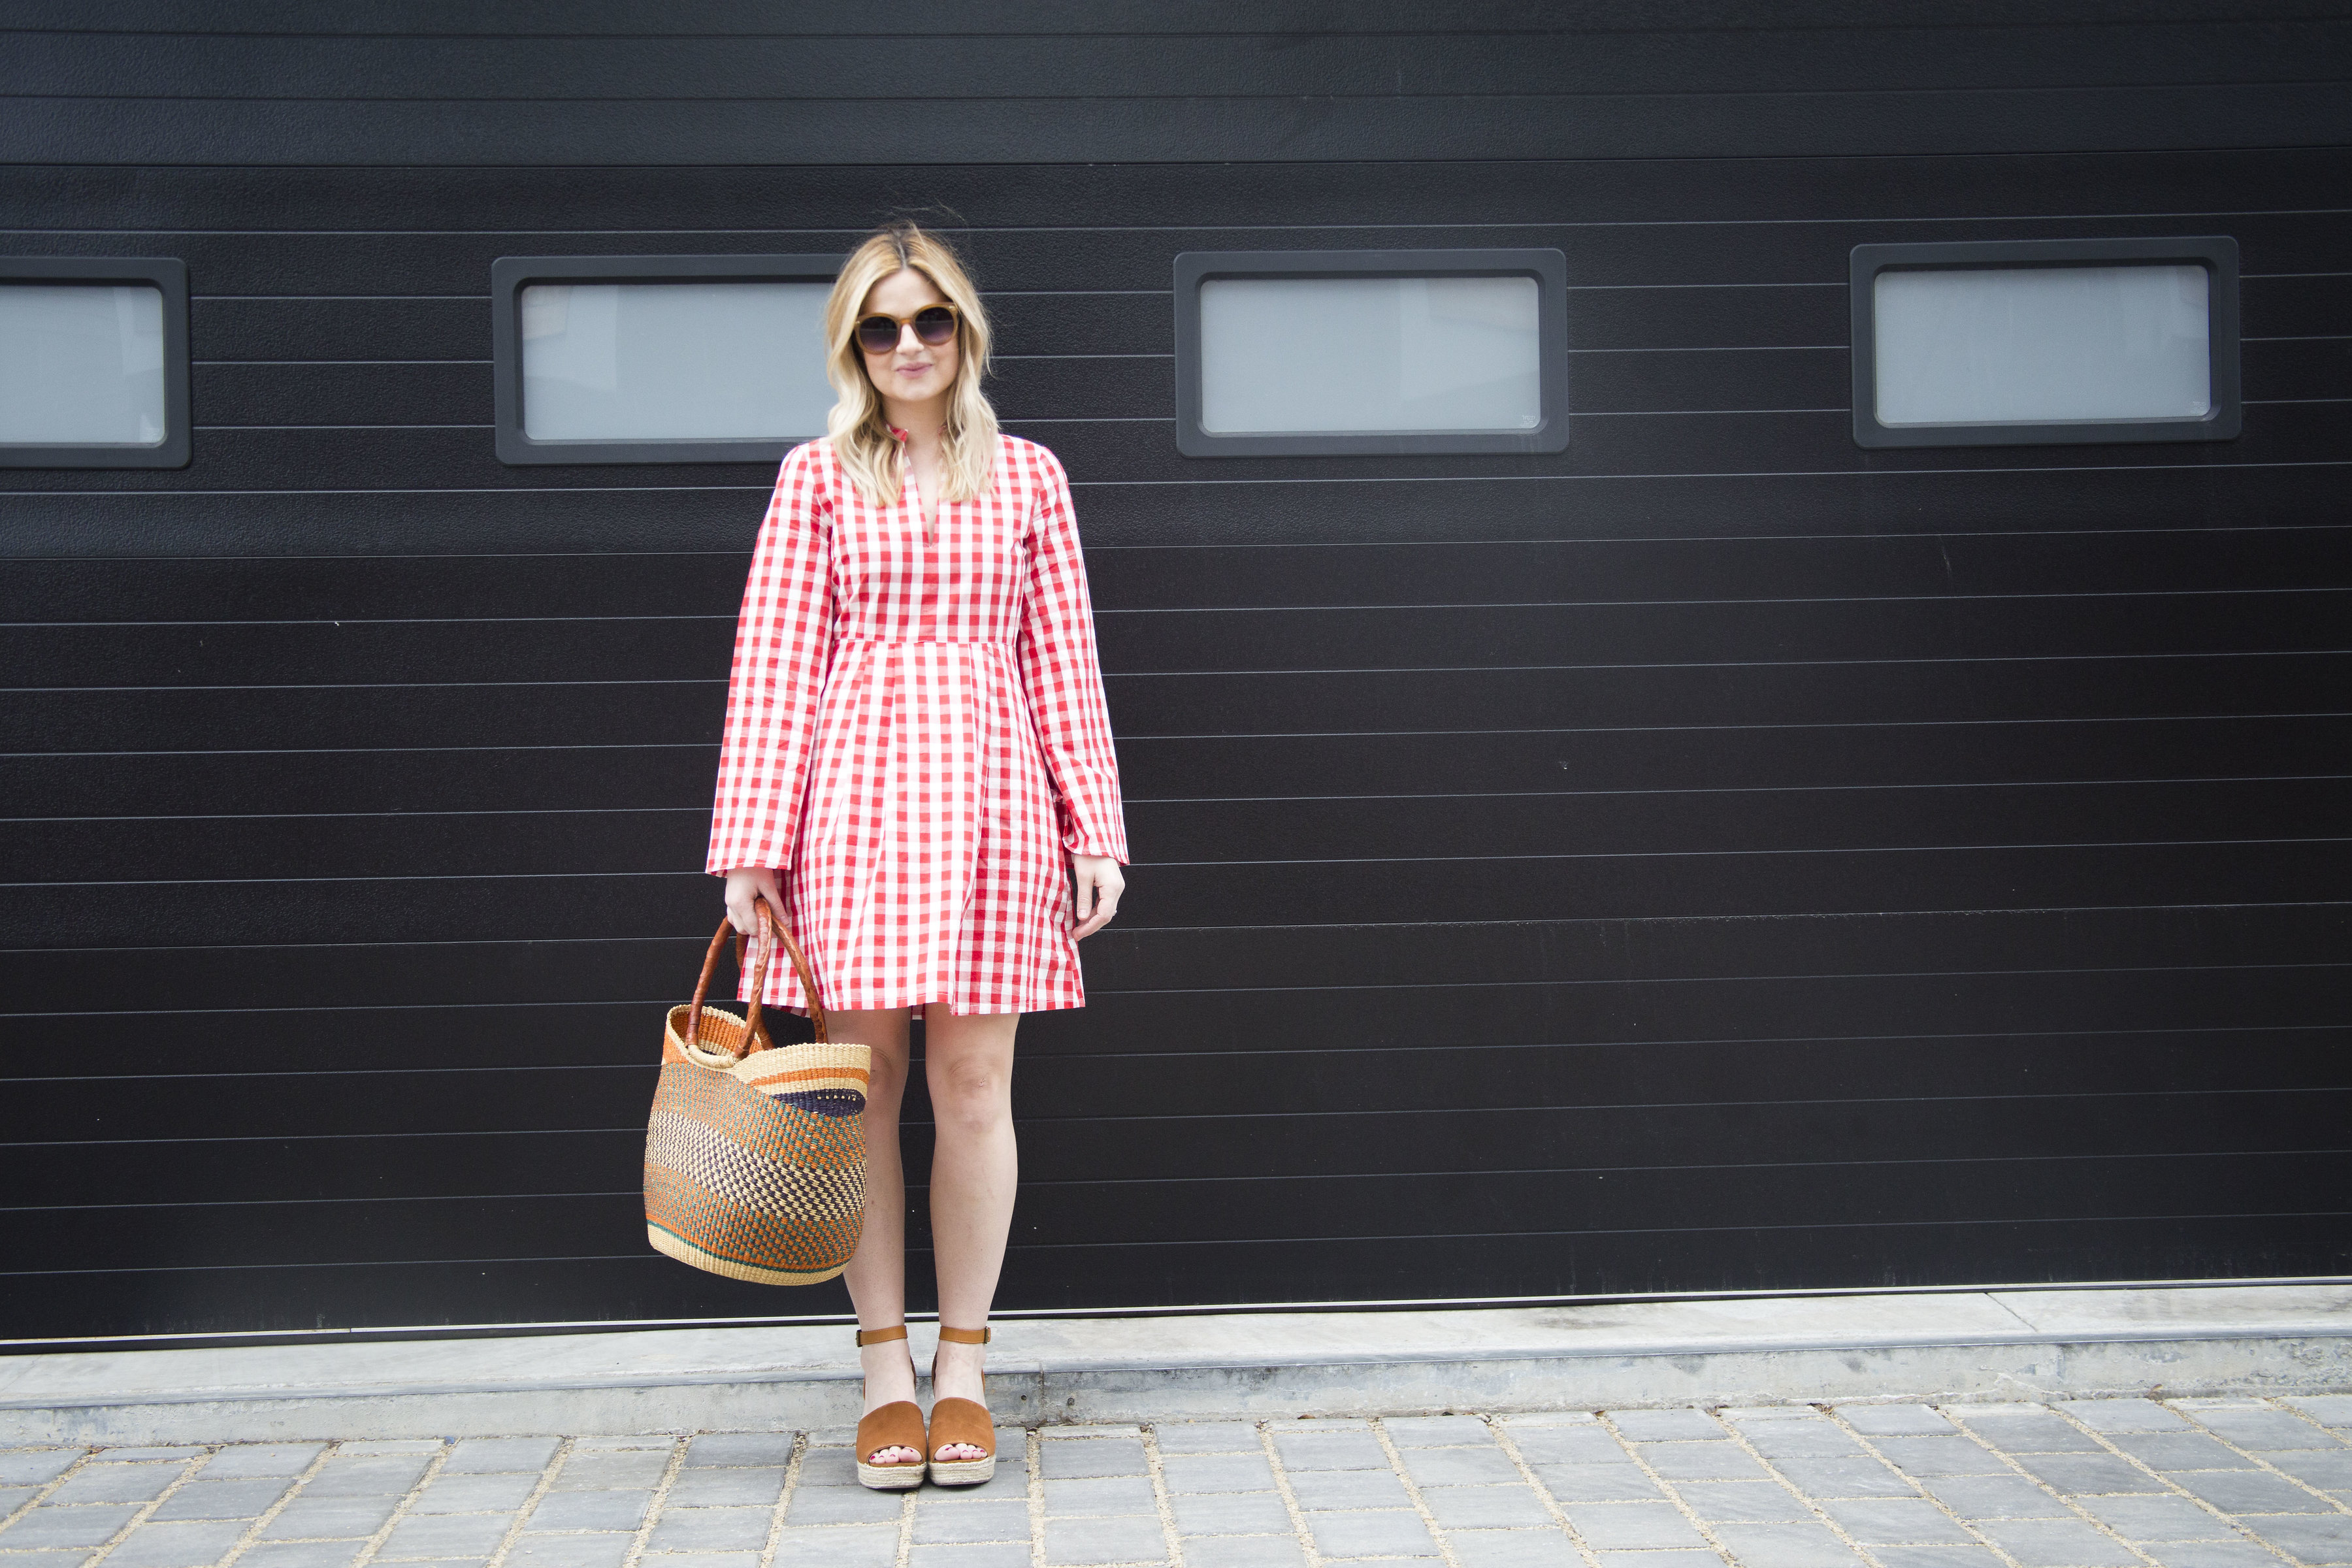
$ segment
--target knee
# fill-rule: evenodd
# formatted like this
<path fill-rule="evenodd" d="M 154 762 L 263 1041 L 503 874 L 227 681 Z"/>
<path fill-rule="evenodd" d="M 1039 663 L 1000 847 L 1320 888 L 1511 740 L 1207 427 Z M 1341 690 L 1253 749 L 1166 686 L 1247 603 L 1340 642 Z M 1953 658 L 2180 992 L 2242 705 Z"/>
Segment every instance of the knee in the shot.
<path fill-rule="evenodd" d="M 928 1076 L 935 1121 L 940 1131 L 977 1135 L 991 1131 L 1010 1122 L 1010 1074 L 996 1063 L 978 1060 L 956 1060 L 935 1067 Z"/>

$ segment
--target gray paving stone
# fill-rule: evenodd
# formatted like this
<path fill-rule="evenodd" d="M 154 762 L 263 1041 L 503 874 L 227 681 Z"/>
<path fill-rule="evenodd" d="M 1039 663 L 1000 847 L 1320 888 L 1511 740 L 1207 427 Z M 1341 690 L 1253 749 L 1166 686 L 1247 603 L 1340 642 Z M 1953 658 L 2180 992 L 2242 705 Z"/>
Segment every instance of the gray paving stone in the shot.
<path fill-rule="evenodd" d="M 771 1509 L 782 1492 L 786 1472 L 780 1468 L 762 1466 L 731 1468 L 681 1469 L 668 1495 L 668 1507 L 751 1506 Z"/>
<path fill-rule="evenodd" d="M 1780 1521 L 1810 1520 L 1814 1517 L 1806 1503 L 1776 1482 L 1765 1481 L 1696 1481 L 1677 1484 L 1675 1489 L 1684 1503 L 1701 1519 L 1711 1522 L 1721 1521 Z"/>
<path fill-rule="evenodd" d="M 2001 1459 L 1968 1437 L 1955 1436 L 1895 1436 L 1873 1439 L 1883 1458 L 1913 1477 L 2009 1474 Z"/>
<path fill-rule="evenodd" d="M 125 1568 L 204 1568 L 216 1562 L 244 1533 L 250 1521 L 199 1519 L 184 1521 L 143 1523 L 104 1560 Z"/>
<path fill-rule="evenodd" d="M 1967 1531 L 1934 1504 L 1920 1499 L 1855 1499 L 1824 1501 L 1822 1509 L 1855 1540 L 1868 1545 L 1922 1544 L 1976 1545 Z"/>
<path fill-rule="evenodd" d="M 1047 1480 L 1141 1476 L 1148 1474 L 1142 1442 L 1136 1438 L 1104 1437 L 1086 1439 L 1063 1439 L 1049 1441 L 1042 1445 L 1042 1476 Z"/>
<path fill-rule="evenodd" d="M 1837 1415 L 1856 1430 L 1873 1437 L 1950 1435 L 1956 1428 L 1940 1414 L 1928 1406 L 1916 1405 L 1847 1405 L 1835 1407 Z"/>
<path fill-rule="evenodd" d="M 2281 1557 L 2263 1544 L 2240 1537 L 2231 1540 L 2202 1542 L 2156 1543 L 2143 1547 L 2144 1552 L 2166 1568 L 2281 1568 Z"/>
<path fill-rule="evenodd" d="M 2195 1422 L 2242 1448 L 2266 1455 L 2277 1451 L 2313 1449 L 2340 1449 L 2342 1446 L 2328 1433 L 2289 1413 L 2263 1407 L 2197 1407 L 2186 1412 Z"/>
<path fill-rule="evenodd" d="M 182 1464 L 93 1465 L 67 1479 L 50 1495 L 44 1506 L 62 1506 L 89 1503 L 142 1503 L 153 1500 L 170 1487 L 184 1473 Z"/>
<path fill-rule="evenodd" d="M 429 1465 L 429 1457 L 400 1455 L 362 1455 L 348 1458 L 340 1453 L 329 1459 L 304 1487 L 301 1500 L 397 1497 L 410 1491 Z"/>
<path fill-rule="evenodd" d="M 667 1449 L 607 1452 L 582 1452 L 575 1450 L 558 1473 L 551 1489 L 556 1492 L 568 1492 L 650 1489 L 657 1484 L 666 1471 L 670 1456 Z"/>
<path fill-rule="evenodd" d="M 261 1540 L 363 1538 L 373 1534 L 393 1514 L 400 1500 L 394 1495 L 359 1497 L 313 1497 L 306 1488 L 262 1530 Z"/>
<path fill-rule="evenodd" d="M 772 1466 L 780 1469 L 790 1462 L 796 1440 L 796 1433 L 730 1433 L 698 1436 L 691 1442 L 685 1463 L 688 1468 L 709 1467 Z"/>
<path fill-rule="evenodd" d="M 1271 1533 L 1288 1534 L 1292 1529 L 1289 1513 L 1277 1494 L 1270 1491 L 1259 1493 L 1230 1493 L 1172 1497 L 1170 1503 L 1179 1531 L 1187 1536 L 1229 1535 Z"/>
<path fill-rule="evenodd" d="M 1031 1558 L 1030 1544 L 1026 1541 L 1017 1542 L 914 1544 L 908 1555 L 909 1568 L 1029 1568 Z M 662 1559 L 646 1559 L 646 1568 L 669 1568 Z M 755 1557 L 749 1568 L 757 1568 Z"/>
<path fill-rule="evenodd" d="M 2030 1407 L 2017 1414 L 1966 1417 L 1966 1426 L 2004 1452 L 2014 1454 L 2105 1453 L 2095 1439 L 2052 1412 Z"/>
<path fill-rule="evenodd" d="M 1978 1529 L 2024 1568 L 2134 1568 L 2139 1560 L 2127 1547 L 2078 1520 L 2000 1520 L 1979 1522 Z"/>
<path fill-rule="evenodd" d="M 1048 1479 L 1043 1484 L 1045 1510 L 1048 1518 L 1090 1518 L 1128 1517 L 1157 1514 L 1157 1501 L 1148 1478 L 1102 1477 L 1071 1480 Z"/>
<path fill-rule="evenodd" d="M 2105 1434 L 2140 1433 L 2190 1430 L 2189 1423 L 2178 1414 L 2144 1398 L 2053 1402 L 2055 1405 L 2092 1429 Z"/>
<path fill-rule="evenodd" d="M 2128 1539 L 2138 1542 L 2226 1539 L 2237 1534 L 2230 1525 L 2186 1498 L 2168 1494 L 2136 1497 L 2093 1497 L 2080 1500 L 2084 1510 Z"/>
<path fill-rule="evenodd" d="M 1874 1548 L 1873 1552 L 1885 1568 L 2003 1568 L 2001 1559 L 1986 1546 L 1968 1545 L 1903 1545 Z"/>
<path fill-rule="evenodd" d="M 837 1525 L 897 1521 L 903 1494 L 873 1490 L 856 1485 L 844 1487 L 799 1488 L 795 1492 L 785 1519 L 789 1527 Z"/>
<path fill-rule="evenodd" d="M 1423 1500 L 1439 1526 L 1445 1531 L 1541 1528 L 1558 1529 L 1553 1518 L 1531 1489 L 1522 1483 L 1506 1486 L 1450 1487 L 1431 1489 L 1423 1494 Z"/>
<path fill-rule="evenodd" d="M 2041 1480 L 2061 1491 L 2074 1496 L 2163 1492 L 2166 1486 L 2127 1461 L 2109 1454 L 2050 1454 L 2018 1455 L 2018 1463 Z"/>
<path fill-rule="evenodd" d="M 438 1439 L 419 1438 L 415 1439 L 378 1439 L 345 1441 L 337 1450 L 338 1458 L 393 1456 L 416 1456 L 421 1463 L 442 1451 L 446 1445 Z M 593 1442 L 597 1439 L 582 1439 L 583 1443 Z"/>
<path fill-rule="evenodd" d="M 646 1568 L 759 1568 L 759 1552 L 724 1552 L 668 1553 L 649 1553 L 640 1560 Z"/>
<path fill-rule="evenodd" d="M 1993 1476 L 1956 1476 L 1931 1478 L 1926 1483 L 1927 1491 L 1965 1520 L 2063 1518 L 2068 1514 L 2063 1505 L 2028 1481 L 2011 1475 Z"/>
<path fill-rule="evenodd" d="M 2352 1428 L 2352 1394 L 2334 1394 L 2290 1398 L 2283 1401 L 2327 1426 Z"/>
<path fill-rule="evenodd" d="M 1072 1565 L 1166 1561 L 1167 1542 L 1158 1518 L 1119 1517 L 1049 1520 L 1045 1524 L 1045 1557 L 1048 1565 Z"/>
<path fill-rule="evenodd" d="M 1676 1550 L 1648 1552 L 1600 1550 L 1595 1554 L 1602 1568 L 1723 1568 L 1723 1559 L 1711 1549 L 1704 1551 Z M 1573 1557 L 1564 1561 L 1573 1564 Z"/>
<path fill-rule="evenodd" d="M 37 1486 L 45 1484 L 68 1469 L 84 1452 L 78 1448 L 54 1447 L 0 1452 L 0 1484 Z"/>
<path fill-rule="evenodd" d="M 37 1487 L 26 1486 L 22 1487 L 0 1487 L 0 1518 L 4 1518 L 31 1500 L 40 1489 Z"/>
<path fill-rule="evenodd" d="M 898 1531 L 894 1524 L 844 1528 L 785 1529 L 781 1534 L 778 1551 L 772 1561 L 775 1568 L 888 1568 L 896 1560 Z"/>
<path fill-rule="evenodd" d="M 1378 1441 L 1366 1430 L 1277 1431 L 1273 1435 L 1276 1447 L 1286 1470 L 1389 1469 L 1389 1462 Z"/>
<path fill-rule="evenodd" d="M 1916 1489 L 1910 1482 L 1877 1460 L 1865 1456 L 1850 1459 L 1829 1458 L 1797 1457 L 1775 1460 L 1775 1468 L 1801 1491 L 1813 1498 L 1916 1497 Z"/>
<path fill-rule="evenodd" d="M 561 1440 L 553 1436 L 526 1436 L 522 1437 L 464 1439 L 457 1444 L 440 1473 L 444 1476 L 479 1473 L 520 1472 L 541 1473 L 553 1458 Z"/>
<path fill-rule="evenodd" d="M 1647 1500 L 1661 1498 L 1663 1494 L 1643 1472 L 1630 1463 L 1612 1464 L 1537 1465 L 1532 1467 L 1548 1491 L 1560 1502 L 1585 1501 Z"/>
<path fill-rule="evenodd" d="M 1860 1568 L 1862 1559 L 1819 1522 L 1731 1522 L 1714 1527 L 1715 1532 L 1741 1568 Z"/>
<path fill-rule="evenodd" d="M 1350 1470 L 1294 1473 L 1289 1478 L 1293 1494 L 1302 1510 L 1325 1511 L 1339 1510 L 1409 1508 L 1412 1501 L 1401 1479 L 1391 1471 Z"/>
<path fill-rule="evenodd" d="M 1026 1543 L 1032 1535 L 1026 1499 L 996 1500 L 967 1507 L 940 1508 L 922 1506 L 919 1497 L 910 1540 L 917 1543 L 933 1543 L 1016 1541 Z"/>
<path fill-rule="evenodd" d="M 489 1554 L 504 1538 L 513 1520 L 509 1515 L 473 1515 L 406 1516 L 393 1529 L 378 1561 L 433 1560 Z"/>
<path fill-rule="evenodd" d="M 505 1568 L 621 1568 L 635 1538 L 628 1533 L 610 1532 L 522 1538 L 504 1560 Z"/>
<path fill-rule="evenodd" d="M 1513 1424 L 1507 1428 L 1516 1447 L 1530 1465 L 1580 1464 L 1623 1465 L 1631 1462 L 1626 1449 L 1604 1429 L 1595 1426 L 1524 1428 Z"/>
<path fill-rule="evenodd" d="M 1318 1552 L 1327 1559 L 1349 1559 L 1370 1557 L 1438 1557 L 1438 1548 L 1417 1513 L 1400 1510 L 1327 1513 L 1315 1516 L 1308 1521 Z"/>
<path fill-rule="evenodd" d="M 38 1547 L 96 1547 L 129 1523 L 139 1510 L 137 1502 L 88 1502 L 67 1508 L 54 1502 L 44 1502 L 0 1533 L 0 1552 L 31 1552 Z"/>
<path fill-rule="evenodd" d="M 1168 1455 L 1162 1458 L 1162 1477 L 1171 1493 L 1192 1494 L 1268 1490 L 1275 1487 L 1271 1466 L 1262 1452 L 1209 1455 Z"/>
<path fill-rule="evenodd" d="M 1186 1541 L 1184 1547 L 1186 1568 L 1303 1568 L 1306 1560 L 1299 1543 L 1288 1535 L 1210 1537 Z"/>
<path fill-rule="evenodd" d="M 180 1462 L 202 1457 L 203 1447 L 194 1445 L 171 1445 L 167 1446 L 126 1446 L 99 1448 L 91 1458 L 94 1464 L 166 1461 Z"/>
<path fill-rule="evenodd" d="M 2171 1477 L 2175 1483 L 2228 1514 L 2264 1513 L 2271 1514 L 2323 1512 L 2330 1510 L 2331 1505 L 2285 1479 L 2260 1471 L 2186 1472 Z"/>
<path fill-rule="evenodd" d="M 1524 1479 L 1511 1459 L 1498 1446 L 1490 1442 L 1481 1447 L 1433 1447 L 1402 1449 L 1400 1455 L 1405 1468 L 1417 1486 L 1426 1488 L 1512 1484 L 1524 1485 Z"/>
<path fill-rule="evenodd" d="M 540 1478 L 530 1473 L 498 1473 L 450 1475 L 445 1468 L 417 1497 L 410 1511 L 424 1514 L 468 1513 L 488 1511 L 514 1511 L 528 1500 Z"/>
<path fill-rule="evenodd" d="M 1451 1446 L 1491 1445 L 1494 1436 L 1485 1422 L 1475 1415 L 1443 1415 L 1435 1416 L 1387 1418 L 1382 1424 L 1392 1442 L 1401 1448 Z"/>
<path fill-rule="evenodd" d="M 549 1492 L 534 1509 L 524 1525 L 526 1532 L 598 1531 L 635 1531 L 642 1523 L 653 1495 L 648 1489 L 595 1491 Z"/>
<path fill-rule="evenodd" d="M 213 1481 L 195 1480 L 181 1488 L 150 1519 L 163 1521 L 188 1520 L 251 1520 L 268 1510 L 291 1485 L 289 1479 L 280 1476 Z"/>
<path fill-rule="evenodd" d="M 2333 1451 L 2309 1452 L 2273 1452 L 2265 1456 L 2277 1468 L 2308 1484 L 2334 1492 L 2352 1490 L 2352 1448 Z"/>
<path fill-rule="evenodd" d="M 2207 1469 L 2245 1469 L 2256 1468 L 2253 1462 L 2206 1434 L 2181 1432 L 2153 1434 L 2116 1434 L 2109 1438 L 2118 1448 L 2160 1471 Z"/>
<path fill-rule="evenodd" d="M 1685 1440 L 1727 1440 L 1729 1433 L 1705 1412 L 1692 1409 L 1609 1411 L 1608 1416 L 1624 1438 L 1637 1442 L 1657 1442 Z"/>
<path fill-rule="evenodd" d="M 308 1468 L 327 1447 L 322 1443 L 303 1444 L 232 1444 L 215 1455 L 199 1472 L 200 1480 L 212 1481 L 264 1477 L 293 1478 Z"/>
<path fill-rule="evenodd" d="M 1757 1461 L 1732 1442 L 1686 1442 L 1677 1441 L 1641 1444 L 1641 1458 L 1667 1480 L 1740 1479 L 1764 1479 L 1767 1473 Z"/>
<path fill-rule="evenodd" d="M 236 1559 L 237 1568 L 350 1568 L 366 1544 L 362 1541 L 327 1542 L 265 1542 L 256 1544 Z"/>
<path fill-rule="evenodd" d="M 1568 1568 L 1580 1562 L 1568 1536 L 1556 1526 L 1544 1529 L 1447 1531 L 1447 1542 L 1461 1568 Z"/>
<path fill-rule="evenodd" d="M 2339 1512 L 2321 1515 L 2303 1514 L 2249 1515 L 2240 1521 L 2263 1539 L 2285 1550 L 2305 1564 L 2352 1564 L 2352 1517 Z"/>
<path fill-rule="evenodd" d="M 1255 1425 L 1240 1422 L 1205 1422 L 1202 1423 L 1181 1423 L 1154 1426 L 1154 1441 L 1163 1456 L 1235 1452 L 1263 1453 Z"/>
<path fill-rule="evenodd" d="M 1580 1534 L 1595 1549 L 1641 1549 L 1704 1547 L 1706 1542 L 1670 1503 L 1662 1502 L 1596 1503 L 1563 1503 L 1563 1508 Z"/>
<path fill-rule="evenodd" d="M 1809 1422 L 1785 1421 L 1754 1424 L 1742 1429 L 1742 1435 L 1757 1450 L 1776 1465 L 1786 1458 L 1867 1458 L 1867 1453 L 1853 1437 L 1827 1421 Z"/>
<path fill-rule="evenodd" d="M 648 1552 L 711 1552 L 755 1550 L 764 1547 L 772 1515 L 772 1509 L 756 1507 L 676 1508 L 666 1506 L 648 1539 Z"/>

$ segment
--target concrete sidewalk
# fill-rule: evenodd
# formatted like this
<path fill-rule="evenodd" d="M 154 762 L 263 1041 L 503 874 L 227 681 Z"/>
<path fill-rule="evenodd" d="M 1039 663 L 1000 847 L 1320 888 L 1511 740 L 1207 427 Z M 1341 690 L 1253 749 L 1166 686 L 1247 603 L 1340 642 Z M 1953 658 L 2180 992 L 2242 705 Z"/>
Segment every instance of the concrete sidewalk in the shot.
<path fill-rule="evenodd" d="M 2352 1390 L 2352 1287 L 2331 1285 L 2042 1290 L 1657 1301 L 1557 1308 L 1000 1321 L 990 1355 L 992 1403 L 1001 1422 L 1017 1426 L 1411 1415 L 1465 1408 L 1494 1413 L 1867 1399 L 2009 1400 L 2137 1394 L 2301 1395 Z M 857 1367 L 847 1327 L 718 1329 L 0 1357 L 0 1445 L 198 1443 L 431 1438 L 555 1432 L 577 1436 L 829 1429 L 856 1418 Z M 929 1328 L 917 1325 L 915 1355 L 927 1365 Z"/>
<path fill-rule="evenodd" d="M 0 1564 L 128 1568 L 352 1568 L 379 1563 L 472 1568 L 1299 1568 L 1402 1561 L 1488 1568 L 2273 1568 L 2352 1563 L 2352 1396 L 1767 1406 L 1057 1426 L 1007 1431 L 996 1479 L 981 1489 L 879 1494 L 856 1486 L 845 1432 L 514 1437 L 136 1448 L 40 1447 L 0 1453 Z"/>

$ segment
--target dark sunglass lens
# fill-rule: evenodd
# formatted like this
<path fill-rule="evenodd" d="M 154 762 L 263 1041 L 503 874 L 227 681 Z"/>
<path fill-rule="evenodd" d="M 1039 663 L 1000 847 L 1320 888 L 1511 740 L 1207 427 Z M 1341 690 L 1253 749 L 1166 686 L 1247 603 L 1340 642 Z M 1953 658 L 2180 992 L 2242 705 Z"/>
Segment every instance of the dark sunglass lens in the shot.
<path fill-rule="evenodd" d="M 874 315 L 859 320 L 856 330 L 857 340 L 863 349 L 870 353 L 879 353 L 892 351 L 898 344 L 899 333 L 898 323 L 887 315 Z"/>
<path fill-rule="evenodd" d="M 947 342 L 955 333 L 957 319 L 953 311 L 943 307 L 929 307 L 918 311 L 912 321 L 919 339 L 928 345 L 937 346 Z"/>

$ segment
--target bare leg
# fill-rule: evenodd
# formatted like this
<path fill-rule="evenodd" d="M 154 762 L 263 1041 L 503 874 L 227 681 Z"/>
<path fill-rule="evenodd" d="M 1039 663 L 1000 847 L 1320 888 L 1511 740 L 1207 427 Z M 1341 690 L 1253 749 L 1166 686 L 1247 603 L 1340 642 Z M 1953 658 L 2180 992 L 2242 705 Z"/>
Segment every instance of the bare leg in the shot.
<path fill-rule="evenodd" d="M 986 1326 L 1005 1250 L 1017 1183 L 1017 1150 L 1011 1112 L 1010 1089 L 1018 1014 L 952 1016 L 941 1005 L 926 1009 L 926 1068 L 936 1125 L 936 1145 L 930 1186 L 930 1205 L 941 1324 L 970 1330 Z M 960 1397 L 983 1402 L 984 1347 L 940 1342 L 935 1357 L 932 1389 L 936 1397 Z M 981 1451 L 967 1445 L 950 1445 L 931 1458 L 951 1460 L 980 1458 Z"/>
<path fill-rule="evenodd" d="M 908 1011 L 902 1009 L 833 1012 L 827 1015 L 833 1039 L 869 1046 L 872 1054 L 865 1126 L 867 1151 L 864 1230 L 844 1277 L 863 1330 L 892 1327 L 905 1319 L 905 1185 L 899 1147 L 899 1115 L 908 1072 Z M 859 1354 L 865 1379 L 864 1413 L 915 1395 L 914 1367 L 907 1342 L 896 1341 L 863 1347 Z M 870 1463 L 898 1462 L 921 1457 L 896 1447 L 863 1457 Z"/>

